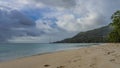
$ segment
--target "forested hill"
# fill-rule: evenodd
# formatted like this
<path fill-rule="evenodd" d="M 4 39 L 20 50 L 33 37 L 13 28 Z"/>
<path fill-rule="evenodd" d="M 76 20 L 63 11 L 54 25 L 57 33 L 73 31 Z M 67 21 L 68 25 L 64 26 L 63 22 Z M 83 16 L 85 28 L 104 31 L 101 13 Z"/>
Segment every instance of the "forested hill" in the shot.
<path fill-rule="evenodd" d="M 55 42 L 56 43 L 96 43 L 97 42 L 98 43 L 107 42 L 107 38 L 106 38 L 111 30 L 110 26 L 106 26 L 92 30 L 84 32 L 81 32 L 79 33 L 75 36 L 71 38 L 65 39 L 64 40 Z"/>

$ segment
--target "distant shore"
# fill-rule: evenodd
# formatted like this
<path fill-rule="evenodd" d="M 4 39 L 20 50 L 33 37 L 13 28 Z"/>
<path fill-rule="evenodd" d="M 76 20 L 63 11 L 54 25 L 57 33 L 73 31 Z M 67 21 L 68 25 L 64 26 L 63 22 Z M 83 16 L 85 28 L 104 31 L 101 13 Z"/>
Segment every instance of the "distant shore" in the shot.
<path fill-rule="evenodd" d="M 45 54 L 41 55 L 32 56 L 30 57 L 26 57 L 14 60 L 13 61 L 3 62 L 0 63 L 0 68 L 120 68 L 120 45 L 119 43 L 115 44 L 109 43 L 105 43 L 107 44 L 101 44 L 101 46 L 94 46 L 77 49 L 64 51 L 63 51 L 52 53 Z"/>

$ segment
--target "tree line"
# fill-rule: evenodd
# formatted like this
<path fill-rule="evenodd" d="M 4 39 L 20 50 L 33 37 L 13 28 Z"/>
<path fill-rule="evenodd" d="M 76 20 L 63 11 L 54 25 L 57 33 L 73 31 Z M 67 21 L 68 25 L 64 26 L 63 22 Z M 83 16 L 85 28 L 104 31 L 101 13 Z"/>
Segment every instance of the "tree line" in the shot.
<path fill-rule="evenodd" d="M 112 22 L 110 24 L 113 29 L 112 30 L 109 34 L 108 37 L 109 42 L 120 42 L 120 10 L 119 10 L 115 12 L 111 17 Z"/>

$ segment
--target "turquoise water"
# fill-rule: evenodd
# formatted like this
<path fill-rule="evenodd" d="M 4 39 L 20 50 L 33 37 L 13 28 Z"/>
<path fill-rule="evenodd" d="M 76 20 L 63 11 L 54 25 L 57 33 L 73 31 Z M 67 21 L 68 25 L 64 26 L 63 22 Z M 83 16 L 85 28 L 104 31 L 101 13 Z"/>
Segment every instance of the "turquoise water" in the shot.
<path fill-rule="evenodd" d="M 69 44 L 65 43 L 67 44 L 47 44 L 33 43 L 11 43 L 7 44 L 3 43 L 5 44 L 0 44 L 0 63 L 2 61 L 6 61 L 14 59 L 19 58 L 30 56 L 40 54 L 53 52 L 65 50 L 72 49 L 76 49 L 77 48 L 89 46 L 96 45 L 96 43 L 81 43 Z"/>

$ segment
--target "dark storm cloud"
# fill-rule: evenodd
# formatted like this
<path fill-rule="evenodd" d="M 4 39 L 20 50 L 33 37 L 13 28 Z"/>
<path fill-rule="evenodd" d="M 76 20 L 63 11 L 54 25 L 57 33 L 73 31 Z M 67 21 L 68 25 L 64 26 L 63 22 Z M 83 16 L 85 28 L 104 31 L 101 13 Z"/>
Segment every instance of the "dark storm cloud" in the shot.
<path fill-rule="evenodd" d="M 35 22 L 33 21 L 28 17 L 18 11 L 14 10 L 11 10 L 9 7 L 9 9 L 4 7 L 0 7 L 0 42 L 5 42 L 9 39 L 14 38 L 12 37 L 27 36 L 37 36 L 41 34 L 42 32 L 43 34 L 43 32 L 37 29 L 36 26 Z"/>

